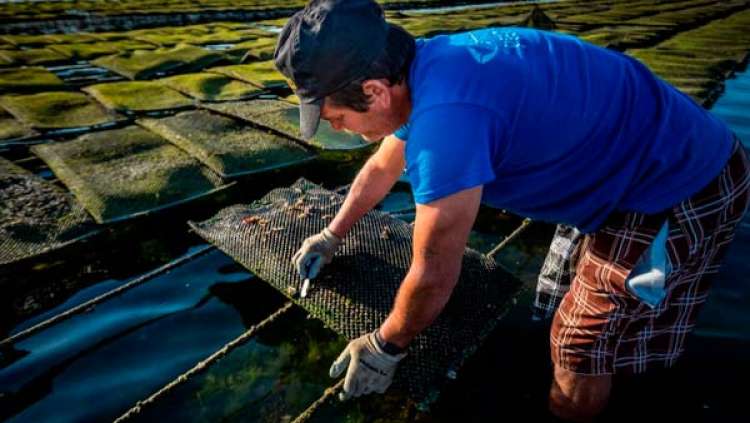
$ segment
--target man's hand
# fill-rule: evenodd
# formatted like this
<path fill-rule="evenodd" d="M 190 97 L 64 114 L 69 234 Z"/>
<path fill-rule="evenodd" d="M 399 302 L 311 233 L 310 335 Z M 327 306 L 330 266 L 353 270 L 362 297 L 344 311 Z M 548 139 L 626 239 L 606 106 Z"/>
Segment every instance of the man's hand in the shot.
<path fill-rule="evenodd" d="M 302 279 L 312 279 L 316 277 L 323 266 L 330 263 L 342 241 L 343 240 L 326 227 L 322 232 L 306 239 L 299 250 L 292 256 L 292 261 Z"/>
<path fill-rule="evenodd" d="M 333 379 L 339 376 L 347 368 L 343 389 L 339 396 L 342 401 L 352 397 L 357 397 L 374 392 L 382 394 L 391 384 L 398 362 L 405 357 L 406 353 L 391 355 L 382 350 L 379 345 L 374 332 L 372 332 L 350 342 L 330 368 L 329 374 Z"/>

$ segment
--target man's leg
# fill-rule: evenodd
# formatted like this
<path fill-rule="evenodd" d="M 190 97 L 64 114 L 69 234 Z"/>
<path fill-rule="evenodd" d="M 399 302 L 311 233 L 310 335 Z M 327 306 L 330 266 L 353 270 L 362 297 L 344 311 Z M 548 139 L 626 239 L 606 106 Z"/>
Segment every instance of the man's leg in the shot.
<path fill-rule="evenodd" d="M 612 375 L 586 375 L 574 373 L 555 364 L 553 380 L 549 396 L 549 409 L 556 417 L 566 420 L 578 422 L 587 422 L 592 420 L 603 411 L 608 402 L 612 384 Z"/>

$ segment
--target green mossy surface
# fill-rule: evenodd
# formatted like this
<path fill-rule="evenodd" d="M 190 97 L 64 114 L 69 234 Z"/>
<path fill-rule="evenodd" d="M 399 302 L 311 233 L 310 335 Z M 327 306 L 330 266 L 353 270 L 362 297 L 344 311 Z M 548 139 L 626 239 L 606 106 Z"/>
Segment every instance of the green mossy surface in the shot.
<path fill-rule="evenodd" d="M 295 142 L 271 133 L 257 129 L 239 120 L 212 113 L 205 110 L 183 112 L 171 117 L 160 119 L 140 119 L 137 123 L 159 134 L 186 151 L 221 175 L 229 177 L 259 172 L 291 165 L 312 159 L 314 154 Z"/>
<path fill-rule="evenodd" d="M 0 109 L 0 144 L 4 140 L 24 138 L 36 135 L 36 132 L 24 125 L 19 121 Z"/>
<path fill-rule="evenodd" d="M 100 58 L 93 61 L 93 64 L 109 69 L 132 80 L 151 79 L 155 77 L 171 73 L 195 71 L 202 69 L 224 59 L 224 55 L 198 47 L 187 45 L 180 45 L 171 49 L 137 50 Z"/>
<path fill-rule="evenodd" d="M 92 43 L 53 44 L 49 48 L 73 60 L 88 60 L 107 55 L 116 54 L 125 51 L 150 49 L 154 47 L 150 44 L 137 41 L 127 40 L 110 42 L 104 41 Z"/>
<path fill-rule="evenodd" d="M 64 33 L 62 34 L 50 34 L 49 37 L 55 41 L 53 42 L 57 44 L 80 43 L 95 43 L 101 41 L 97 34 L 91 33 Z"/>
<path fill-rule="evenodd" d="M 16 50 L 0 50 L 0 64 L 12 66 L 37 65 L 49 65 L 63 63 L 69 60 L 69 57 L 64 55 L 49 48 L 32 48 L 34 49 Z"/>
<path fill-rule="evenodd" d="M 233 65 L 210 68 L 205 71 L 220 74 L 264 88 L 273 88 L 286 86 L 286 80 L 282 74 L 277 71 L 272 61 L 265 61 L 246 64 Z"/>
<path fill-rule="evenodd" d="M 12 35 L 6 35 L 0 36 L 0 39 L 8 44 L 19 47 L 23 46 L 28 47 L 41 47 L 58 42 L 57 41 L 54 35 L 27 35 L 16 34 Z"/>
<path fill-rule="evenodd" d="M 158 82 L 190 97 L 203 101 L 223 101 L 247 99 L 258 96 L 264 91 L 256 86 L 245 82 L 239 81 L 223 75 L 206 72 L 202 73 L 179 75 L 158 80 Z"/>
<path fill-rule="evenodd" d="M 32 128 L 41 129 L 56 129 L 73 128 L 99 125 L 114 122 L 117 116 L 106 112 L 102 107 L 83 94 L 70 92 L 46 92 L 37 94 L 23 95 L 7 95 L 0 97 L 0 105 L 12 115 Z"/>
<path fill-rule="evenodd" d="M 111 41 L 132 40 L 136 39 L 129 30 L 124 32 L 98 32 L 92 34 L 100 41 Z"/>
<path fill-rule="evenodd" d="M 226 52 L 240 59 L 246 56 L 251 58 L 254 60 L 272 60 L 277 40 L 276 37 L 266 37 L 247 41 L 237 44 Z"/>
<path fill-rule="evenodd" d="M 99 223 L 124 219 L 148 211 L 168 207 L 211 192 L 221 186 L 221 180 L 189 155 L 155 134 L 137 126 L 132 126 L 121 129 L 102 131 L 84 135 L 72 141 L 34 146 L 31 150 L 48 164 L 57 177 L 73 192 L 79 201 Z"/>
<path fill-rule="evenodd" d="M 259 37 L 253 33 L 227 30 L 219 30 L 214 32 L 194 37 L 187 42 L 198 45 L 213 44 L 234 44 L 257 39 Z"/>
<path fill-rule="evenodd" d="M 172 47 L 181 44 L 189 44 L 195 37 L 189 34 L 168 34 L 148 33 L 135 36 L 135 40 L 153 45 L 165 47 Z"/>
<path fill-rule="evenodd" d="M 257 115 L 264 114 L 270 112 L 284 110 L 291 106 L 283 101 L 267 99 L 257 99 L 250 101 L 239 101 L 214 104 L 202 104 L 201 106 L 209 110 L 235 117 L 249 122 L 253 122 L 251 118 Z"/>
<path fill-rule="evenodd" d="M 205 108 L 236 117 L 274 130 L 323 150 L 346 150 L 366 148 L 371 145 L 359 136 L 336 131 L 325 120 L 321 120 L 315 136 L 310 140 L 302 140 L 299 128 L 299 114 L 298 107 L 285 101 L 273 100 L 255 100 L 257 101 L 222 103 L 204 106 Z"/>
<path fill-rule="evenodd" d="M 46 90 L 63 89 L 64 85 L 63 81 L 54 74 L 42 67 L 26 67 L 20 68 L 0 69 L 0 94 L 29 92 Z"/>
<path fill-rule="evenodd" d="M 98 84 L 84 88 L 84 90 L 110 110 L 135 113 L 184 108 L 193 105 L 194 101 L 180 93 L 155 81 L 127 81 Z"/>
<path fill-rule="evenodd" d="M 25 170 L 0 157 L 0 265 L 6 264 L 43 253 L 66 245 L 96 232 L 92 221 L 68 193 Z"/>
<path fill-rule="evenodd" d="M 702 104 L 709 105 L 719 93 L 727 73 L 745 61 L 750 47 L 750 9 L 732 14 L 728 18 L 719 19 L 693 30 L 682 32 L 650 49 L 634 49 L 627 52 L 648 66 L 657 74 Z"/>

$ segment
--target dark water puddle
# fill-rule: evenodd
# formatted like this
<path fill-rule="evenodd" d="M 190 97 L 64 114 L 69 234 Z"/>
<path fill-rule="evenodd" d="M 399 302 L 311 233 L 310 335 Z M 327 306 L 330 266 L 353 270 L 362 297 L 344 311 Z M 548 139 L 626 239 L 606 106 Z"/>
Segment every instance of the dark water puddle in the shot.
<path fill-rule="evenodd" d="M 282 298 L 263 282 L 253 278 L 222 253 L 215 251 L 103 303 L 90 312 L 73 317 L 15 345 L 18 359 L 0 370 L 0 392 L 4 393 L 0 405 L 0 419 L 13 416 L 9 421 L 89 421 L 110 419 L 213 352 L 225 343 L 265 317 L 282 303 Z M 116 282 L 108 281 L 82 291 L 59 309 L 67 308 L 114 286 Z"/>
<path fill-rule="evenodd" d="M 204 373 L 192 379 L 144 411 L 136 421 L 157 421 L 161 420 L 187 422 L 225 421 L 250 421 L 281 422 L 293 419 L 321 395 L 331 382 L 327 375 L 329 366 L 346 344 L 317 320 L 307 319 L 301 309 L 296 308 L 259 332 L 252 340 L 213 365 Z"/>
<path fill-rule="evenodd" d="M 727 340 L 742 341 L 748 344 L 745 348 L 745 355 L 750 358 L 750 261 L 750 212 L 740 224 L 723 266 L 714 282 L 711 295 L 700 317 L 696 333 L 702 336 Z M 750 69 L 746 69 L 734 78 L 727 81 L 725 92 L 711 109 L 713 113 L 726 122 L 739 138 L 746 150 L 750 151 Z"/>

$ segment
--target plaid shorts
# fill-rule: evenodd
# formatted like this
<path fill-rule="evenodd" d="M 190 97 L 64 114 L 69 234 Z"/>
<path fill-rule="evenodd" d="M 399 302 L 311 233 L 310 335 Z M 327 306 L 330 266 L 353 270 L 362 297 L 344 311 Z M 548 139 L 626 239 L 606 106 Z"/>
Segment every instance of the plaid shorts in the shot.
<path fill-rule="evenodd" d="M 717 273 L 723 257 L 750 200 L 750 170 L 747 154 L 737 140 L 733 152 L 727 164 L 717 177 L 699 192 L 663 213 L 657 214 L 629 213 L 613 214 L 597 232 L 584 235 L 573 228 L 559 226 L 540 275 L 534 306 L 538 317 L 550 316 L 555 311 L 550 336 L 552 361 L 565 369 L 584 374 L 643 373 L 649 366 L 671 367 L 682 353 L 686 336 L 694 327 L 697 313 L 707 297 L 711 275 Z M 666 248 L 671 271 L 665 281 L 666 298 L 653 308 L 642 302 L 625 287 L 625 281 L 638 260 L 648 248 L 667 219 L 670 227 Z"/>

